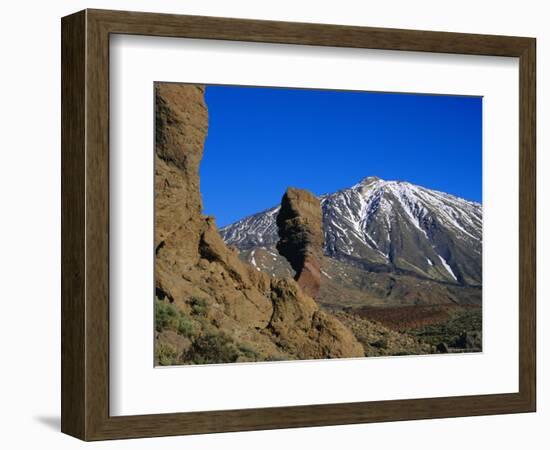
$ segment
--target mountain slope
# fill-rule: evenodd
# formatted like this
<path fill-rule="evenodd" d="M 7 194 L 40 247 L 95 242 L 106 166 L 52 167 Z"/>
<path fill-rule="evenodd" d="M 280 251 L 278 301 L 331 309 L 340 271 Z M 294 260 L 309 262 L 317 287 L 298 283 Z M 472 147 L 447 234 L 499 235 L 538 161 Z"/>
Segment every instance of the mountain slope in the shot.
<path fill-rule="evenodd" d="M 385 181 L 375 177 L 368 177 L 350 188 L 321 196 L 325 240 L 324 251 L 326 256 L 371 272 L 387 272 L 410 275 L 457 285 L 481 286 L 482 277 L 482 205 L 447 194 L 400 181 Z M 279 207 L 276 207 L 243 219 L 220 230 L 225 241 L 243 251 L 274 246 L 278 240 L 276 220 Z"/>

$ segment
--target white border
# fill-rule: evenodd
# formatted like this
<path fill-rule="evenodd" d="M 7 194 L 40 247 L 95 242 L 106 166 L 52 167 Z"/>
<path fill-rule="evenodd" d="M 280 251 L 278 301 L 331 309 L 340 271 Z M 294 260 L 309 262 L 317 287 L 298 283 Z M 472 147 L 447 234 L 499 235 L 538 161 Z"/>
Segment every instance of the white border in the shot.
<path fill-rule="evenodd" d="M 519 183 L 518 130 L 518 61 L 514 58 L 422 54 L 406 52 L 343 49 L 115 35 L 111 37 L 110 114 L 110 414 L 125 415 L 295 405 L 513 392 L 518 392 L 518 199 Z M 153 81 L 308 87 L 378 91 L 483 95 L 484 144 L 483 173 L 484 224 L 483 263 L 484 297 L 484 352 L 479 354 L 404 357 L 180 367 L 163 369 L 153 367 L 153 135 Z"/>

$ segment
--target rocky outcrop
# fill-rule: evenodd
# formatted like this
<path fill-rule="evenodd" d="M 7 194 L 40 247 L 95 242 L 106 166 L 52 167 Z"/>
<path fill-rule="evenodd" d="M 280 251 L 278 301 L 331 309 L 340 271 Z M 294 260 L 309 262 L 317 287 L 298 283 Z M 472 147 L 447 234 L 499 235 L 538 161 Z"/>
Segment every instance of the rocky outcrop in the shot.
<path fill-rule="evenodd" d="M 279 347 L 284 348 L 299 359 L 336 358 L 351 356 L 364 356 L 363 348 L 348 328 L 330 314 L 321 310 L 313 299 L 305 294 L 293 279 L 272 279 L 272 296 L 274 308 L 273 315 L 269 325 L 269 329 L 275 337 L 275 341 Z"/>
<path fill-rule="evenodd" d="M 157 83 L 155 87 L 156 108 L 155 185 L 155 277 L 156 299 L 156 361 L 160 364 L 222 363 L 228 362 L 349 357 L 364 356 L 363 349 L 351 332 L 331 314 L 321 311 L 313 299 L 292 279 L 273 278 L 242 261 L 235 250 L 228 248 L 219 235 L 213 218 L 203 215 L 200 191 L 199 168 L 208 127 L 208 113 L 204 99 L 204 87 L 170 83 Z"/>
<path fill-rule="evenodd" d="M 296 273 L 295 279 L 304 292 L 313 298 L 317 297 L 319 291 L 321 278 L 321 264 L 323 252 L 323 231 L 321 206 L 319 201 L 310 191 L 292 188 L 288 188 L 282 199 L 281 206 L 276 221 L 278 227 L 279 241 L 276 246 L 279 253 L 287 259 Z"/>

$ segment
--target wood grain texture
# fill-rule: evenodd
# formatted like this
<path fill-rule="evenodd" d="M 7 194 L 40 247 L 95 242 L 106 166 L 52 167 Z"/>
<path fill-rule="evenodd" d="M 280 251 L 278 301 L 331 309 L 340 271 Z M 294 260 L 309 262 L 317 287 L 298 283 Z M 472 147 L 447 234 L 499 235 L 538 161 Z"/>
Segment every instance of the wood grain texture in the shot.
<path fill-rule="evenodd" d="M 519 289 L 519 342 L 520 392 L 531 405 L 532 409 L 536 410 L 536 40 L 531 40 L 520 57 L 520 103 L 519 107 L 520 127 L 519 157 L 520 161 L 519 174 L 520 185 L 519 200 Z"/>
<path fill-rule="evenodd" d="M 85 286 L 86 290 L 86 406 L 86 440 L 108 420 L 109 350 L 109 32 L 102 27 L 102 22 L 87 13 L 86 65 L 86 170 L 86 259 L 87 273 Z"/>
<path fill-rule="evenodd" d="M 101 21 L 113 33 L 242 41 L 272 43 L 358 48 L 468 54 L 472 55 L 521 56 L 530 38 L 456 33 L 349 26 L 257 20 L 251 20 L 198 16 L 187 16 L 166 14 L 96 10 L 88 10 L 89 16 Z"/>
<path fill-rule="evenodd" d="M 535 40 L 530 38 L 292 23 L 114 11 L 88 10 L 64 18 L 62 22 L 62 243 L 62 431 L 85 440 L 111 439 L 359 423 L 535 411 L 536 402 L 535 277 L 535 137 Z M 109 414 L 109 38 L 111 33 L 342 47 L 520 57 L 520 207 L 520 315 L 519 392 L 491 395 L 301 406 L 223 411 L 113 417 Z"/>
<path fill-rule="evenodd" d="M 62 119 L 61 140 L 62 144 L 61 179 L 62 202 L 61 206 L 62 254 L 61 262 L 62 274 L 61 282 L 62 294 L 61 312 L 62 316 L 61 342 L 62 362 L 61 379 L 62 387 L 61 428 L 63 432 L 82 437 L 85 429 L 84 419 L 85 401 L 85 319 L 84 309 L 85 295 L 84 291 L 85 275 L 85 209 L 84 205 L 85 189 L 84 163 L 85 155 L 85 12 L 80 12 L 62 19 Z"/>

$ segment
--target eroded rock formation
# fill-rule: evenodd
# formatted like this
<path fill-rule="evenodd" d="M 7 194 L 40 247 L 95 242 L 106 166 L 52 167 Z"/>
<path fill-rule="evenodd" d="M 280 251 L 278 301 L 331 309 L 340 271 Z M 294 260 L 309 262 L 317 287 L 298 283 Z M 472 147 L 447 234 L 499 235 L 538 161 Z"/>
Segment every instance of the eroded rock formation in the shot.
<path fill-rule="evenodd" d="M 156 360 L 159 364 L 214 363 L 245 361 L 327 358 L 364 356 L 363 349 L 350 330 L 329 313 L 321 311 L 313 299 L 306 294 L 294 280 L 272 278 L 240 260 L 237 252 L 227 247 L 219 235 L 213 218 L 202 215 L 202 203 L 199 186 L 199 168 L 208 126 L 208 113 L 204 99 L 204 90 L 201 86 L 166 83 L 159 83 L 155 85 L 156 107 L 155 188 L 155 239 L 156 329 L 157 333 Z"/>
<path fill-rule="evenodd" d="M 313 298 L 317 297 L 320 288 L 321 272 L 321 264 L 323 252 L 323 240 L 322 209 L 319 201 L 310 191 L 293 188 L 289 188 L 283 196 L 276 222 L 278 227 L 279 240 L 277 247 L 279 253 L 287 259 L 296 273 L 295 279 L 304 292 Z"/>

